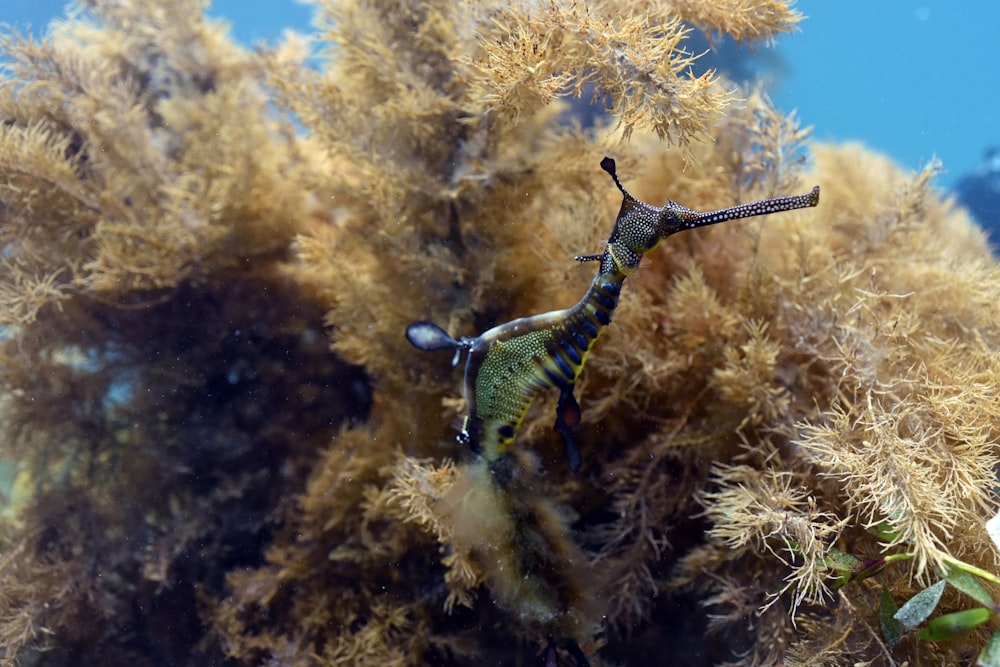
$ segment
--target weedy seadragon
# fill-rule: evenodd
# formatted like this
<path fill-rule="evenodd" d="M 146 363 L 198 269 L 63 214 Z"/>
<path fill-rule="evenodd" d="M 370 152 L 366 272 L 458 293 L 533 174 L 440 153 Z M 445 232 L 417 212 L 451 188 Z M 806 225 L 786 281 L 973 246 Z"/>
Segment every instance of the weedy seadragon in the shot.
<path fill-rule="evenodd" d="M 455 339 L 432 322 L 421 321 L 410 324 L 405 333 L 410 343 L 424 351 L 454 348 L 453 366 L 465 355 L 464 394 L 468 411 L 458 439 L 490 463 L 500 458 L 512 445 L 521 422 L 537 394 L 553 386 L 560 391 L 554 427 L 562 437 L 569 466 L 574 473 L 581 466 L 581 455 L 572 433 L 582 414 L 573 393 L 574 385 L 598 336 L 611 322 L 625 280 L 638 270 L 642 256 L 672 234 L 728 221 L 817 206 L 819 199 L 819 185 L 806 194 L 771 198 L 704 213 L 696 212 L 669 200 L 665 206 L 654 206 L 633 198 L 618 179 L 614 160 L 605 156 L 600 164 L 623 194 L 623 202 L 603 253 L 576 257 L 577 262 L 599 261 L 599 271 L 583 298 L 573 307 L 517 319 L 494 327 L 478 336 Z"/>

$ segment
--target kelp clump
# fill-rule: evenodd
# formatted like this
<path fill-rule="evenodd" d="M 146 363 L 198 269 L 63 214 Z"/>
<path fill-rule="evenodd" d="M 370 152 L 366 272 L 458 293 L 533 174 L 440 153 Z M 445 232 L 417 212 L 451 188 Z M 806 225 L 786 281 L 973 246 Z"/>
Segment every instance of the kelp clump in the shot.
<path fill-rule="evenodd" d="M 981 232 L 931 188 L 932 168 L 912 177 L 859 147 L 811 146 L 795 120 L 778 114 L 761 95 L 690 73 L 682 35 L 688 27 L 766 41 L 794 27 L 800 17 L 783 2 L 597 3 L 319 2 L 321 64 L 307 67 L 310 43 L 297 36 L 251 55 L 234 46 L 197 1 L 96 0 L 40 43 L 10 32 L 2 43 L 7 78 L 0 82 L 0 177 L 3 461 L 18 473 L 2 531 L 0 641 L 6 663 L 375 665 L 568 664 L 574 640 L 593 664 L 646 664 L 671 654 L 678 664 L 961 664 L 975 658 L 989 637 L 999 556 L 983 525 L 994 514 L 1000 384 L 1000 273 Z M 673 236 L 630 281 L 580 380 L 582 470 L 570 475 L 551 425 L 556 396 L 540 399 L 519 430 L 509 482 L 498 495 L 473 455 L 456 444 L 449 424 L 463 411 L 449 359 L 414 352 L 402 335 L 410 321 L 432 319 L 457 336 L 576 302 L 594 274 L 570 259 L 602 249 L 621 198 L 597 165 L 607 153 L 637 198 L 707 210 L 822 185 L 820 207 Z M 585 131 L 576 126 L 557 99 L 581 93 L 610 111 L 607 124 Z M 511 557 L 531 576 L 518 584 L 497 574 Z"/>

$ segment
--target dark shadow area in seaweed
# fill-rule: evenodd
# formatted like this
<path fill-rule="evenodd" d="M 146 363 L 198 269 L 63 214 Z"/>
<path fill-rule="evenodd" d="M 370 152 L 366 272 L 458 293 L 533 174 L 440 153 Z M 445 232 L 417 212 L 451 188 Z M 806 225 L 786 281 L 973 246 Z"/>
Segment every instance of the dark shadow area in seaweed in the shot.
<path fill-rule="evenodd" d="M 49 596 L 49 612 L 41 614 L 58 638 L 49 652 L 23 658 L 24 664 L 137 665 L 219 664 L 221 653 L 203 641 L 205 626 L 199 614 L 200 597 L 221 591 L 227 571 L 262 565 L 262 551 L 303 486 L 317 449 L 327 444 L 341 425 L 366 420 L 372 402 L 369 381 L 359 368 L 342 362 L 329 350 L 320 310 L 274 281 L 232 279 L 212 285 L 182 286 L 157 305 L 132 309 L 93 303 L 86 311 L 72 306 L 60 316 L 59 329 L 44 317 L 33 326 L 50 328 L 43 344 L 20 358 L 23 383 L 35 372 L 36 382 L 10 412 L 32 461 L 39 497 L 26 514 L 21 549 L 33 555 L 22 567 L 5 571 L 5 579 L 19 573 L 19 585 L 4 603 L 5 633 L 13 631 L 19 613 L 32 606 L 40 590 Z M 62 379 L 62 391 L 44 391 L 41 385 Z M 31 599 L 20 599 L 17 592 L 34 584 Z"/>

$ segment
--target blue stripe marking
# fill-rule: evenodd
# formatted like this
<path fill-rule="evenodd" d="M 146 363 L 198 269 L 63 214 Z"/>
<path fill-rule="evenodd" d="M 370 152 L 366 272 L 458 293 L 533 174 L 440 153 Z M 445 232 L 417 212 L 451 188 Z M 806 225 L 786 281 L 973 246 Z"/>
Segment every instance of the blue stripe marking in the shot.
<path fill-rule="evenodd" d="M 617 300 L 613 297 L 600 293 L 595 293 L 594 297 L 601 306 L 607 310 L 614 310 L 617 305 Z"/>
<path fill-rule="evenodd" d="M 542 368 L 551 382 L 553 386 L 561 388 L 566 386 L 566 379 L 557 375 L 547 367 Z"/>
<path fill-rule="evenodd" d="M 572 380 L 575 374 L 573 370 L 559 354 L 556 350 L 551 356 L 559 368 L 559 369 L 567 380 Z"/>
<path fill-rule="evenodd" d="M 582 362 L 582 357 L 574 345 L 565 340 L 561 340 L 559 343 L 560 348 L 570 360 L 573 364 L 580 365 Z"/>

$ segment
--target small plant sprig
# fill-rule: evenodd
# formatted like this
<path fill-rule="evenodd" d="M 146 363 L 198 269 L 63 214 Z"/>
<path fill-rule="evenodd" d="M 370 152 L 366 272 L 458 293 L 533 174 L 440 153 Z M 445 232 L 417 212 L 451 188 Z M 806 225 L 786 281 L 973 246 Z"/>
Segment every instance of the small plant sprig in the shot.
<path fill-rule="evenodd" d="M 942 554 L 938 581 L 922 589 L 899 606 L 886 585 L 882 586 L 878 610 L 879 624 L 883 638 L 890 649 L 897 645 L 907 633 L 923 626 L 915 635 L 919 639 L 936 642 L 952 639 L 989 622 L 1000 613 L 1000 607 L 982 583 L 984 581 L 1000 586 L 1000 576 L 946 554 Z M 831 546 L 824 563 L 834 574 L 831 588 L 836 591 L 850 583 L 857 583 L 876 575 L 893 563 L 913 560 L 917 554 L 913 552 L 901 552 L 865 560 Z M 980 606 L 944 614 L 930 620 L 948 584 L 975 600 Z M 978 657 L 976 664 L 980 667 L 1000 667 L 1000 629 L 989 638 Z M 891 540 L 893 533 L 885 523 L 873 527 L 880 537 Z"/>

